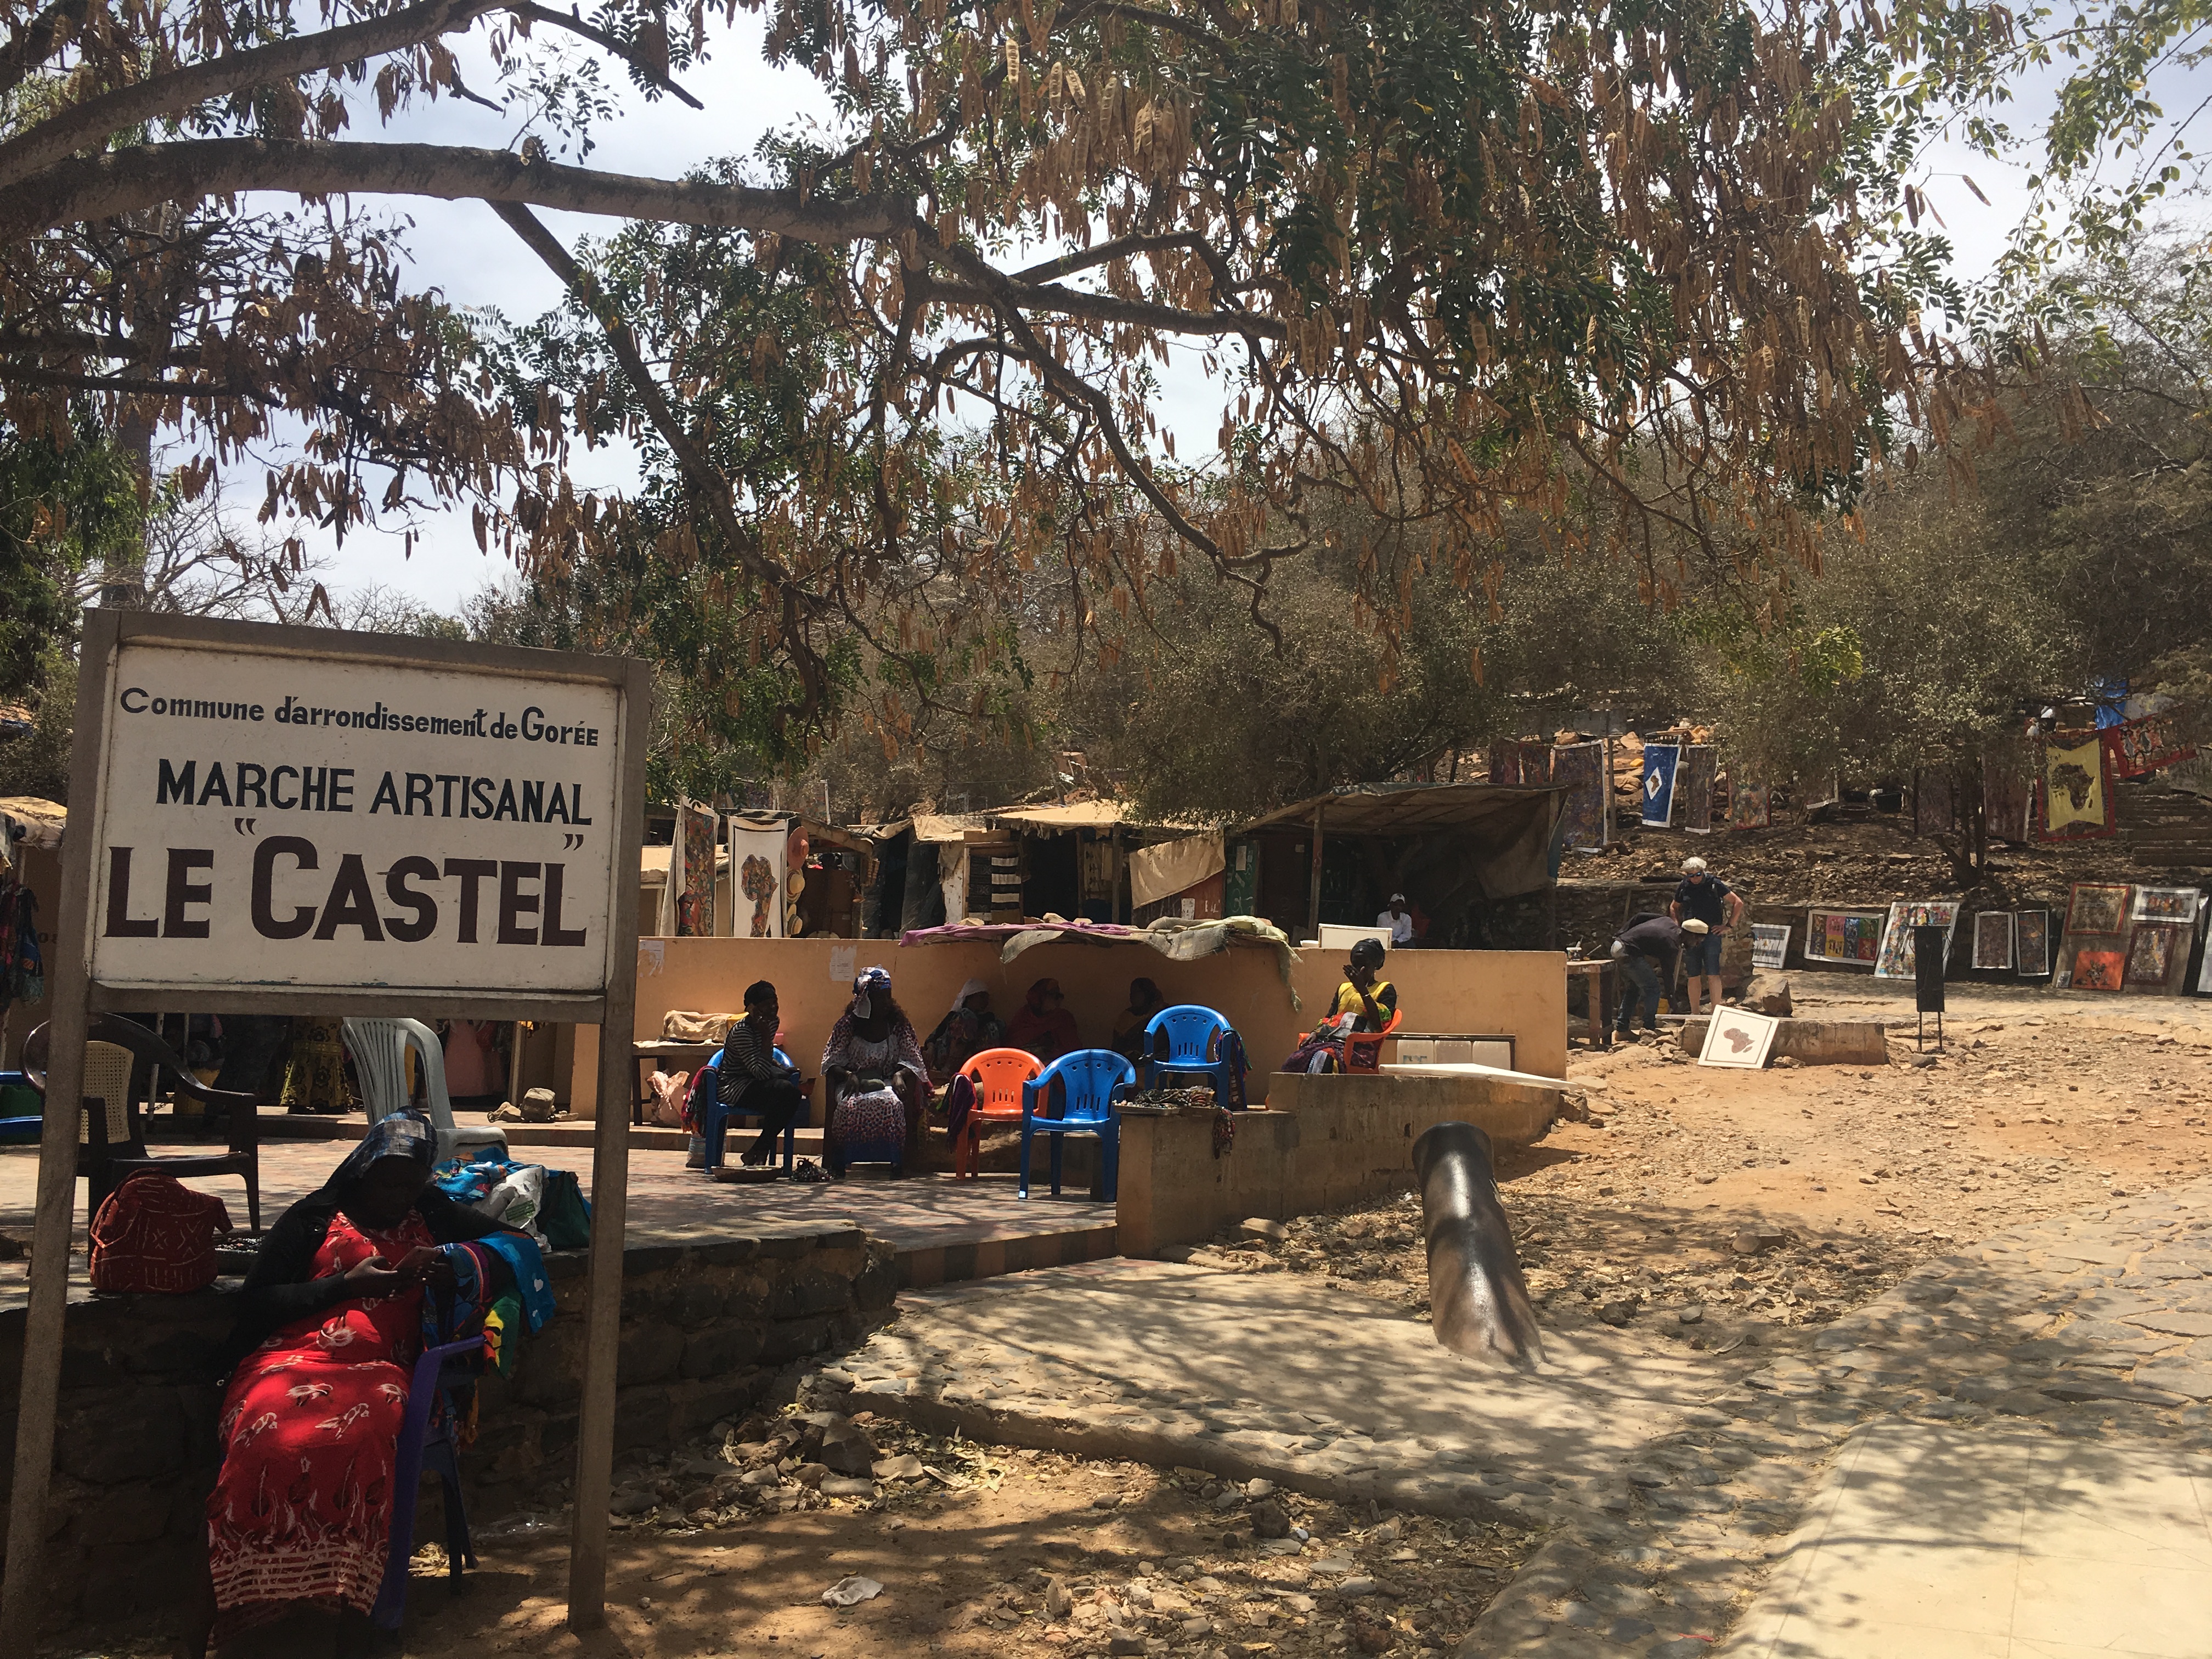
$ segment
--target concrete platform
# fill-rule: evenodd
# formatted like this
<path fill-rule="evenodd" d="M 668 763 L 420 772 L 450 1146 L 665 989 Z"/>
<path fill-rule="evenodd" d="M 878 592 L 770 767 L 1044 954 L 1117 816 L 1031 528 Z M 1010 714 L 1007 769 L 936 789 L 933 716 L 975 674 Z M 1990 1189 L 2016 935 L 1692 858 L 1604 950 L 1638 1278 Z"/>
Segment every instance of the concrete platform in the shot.
<path fill-rule="evenodd" d="M 1786 1018 L 1780 1020 L 1768 1061 L 1788 1057 L 1802 1065 L 1884 1066 L 1888 1059 L 1885 1025 L 1873 1022 L 1826 1021 Z M 1708 1017 L 1687 1018 L 1682 1024 L 1679 1038 L 1682 1050 L 1694 1057 L 1702 1052 L 1710 1023 Z"/>
<path fill-rule="evenodd" d="M 900 1285 L 918 1286 L 1101 1259 L 1118 1254 L 1115 1207 L 1080 1196 L 1018 1198 L 1016 1176 L 994 1174 L 962 1182 L 943 1174 L 914 1174 L 896 1180 L 861 1170 L 842 1182 L 801 1185 L 782 1181 L 757 1185 L 718 1183 L 684 1166 L 684 1151 L 634 1144 L 629 1160 L 627 1246 L 705 1245 L 733 1237 L 810 1236 L 851 1225 L 894 1246 Z M 262 1220 L 267 1225 L 288 1206 L 318 1188 L 344 1154 L 343 1145 L 315 1141 L 269 1141 L 262 1146 Z M 0 1148 L 0 1232 L 27 1240 L 34 1201 L 36 1148 Z M 240 1230 L 247 1220 L 240 1180 L 197 1176 L 186 1184 L 222 1196 Z M 0 1310 L 20 1305 L 27 1295 L 25 1262 L 0 1261 Z M 588 1150 L 564 1158 L 548 1147 L 541 1162 L 575 1170 L 588 1198 L 591 1182 Z M 75 1278 L 82 1294 L 91 1293 L 84 1278 L 84 1187 L 78 1184 Z"/>

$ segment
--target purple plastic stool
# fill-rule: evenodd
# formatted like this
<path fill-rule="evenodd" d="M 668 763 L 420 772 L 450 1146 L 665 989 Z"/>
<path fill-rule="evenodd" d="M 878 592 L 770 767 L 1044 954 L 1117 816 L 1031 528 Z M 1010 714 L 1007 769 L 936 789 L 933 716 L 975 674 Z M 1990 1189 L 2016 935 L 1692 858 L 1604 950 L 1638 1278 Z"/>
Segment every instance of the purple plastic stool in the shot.
<path fill-rule="evenodd" d="M 440 1478 L 444 1492 L 450 1577 L 458 1583 L 465 1566 L 477 1565 L 470 1543 L 455 1449 L 448 1434 L 441 1431 L 434 1440 L 429 1439 L 428 1423 L 445 1363 L 483 1353 L 483 1337 L 480 1335 L 425 1350 L 414 1366 L 407 1405 L 396 1452 L 390 1537 L 386 1572 L 370 1616 L 373 1626 L 390 1632 L 399 1629 L 404 1617 L 412 1553 L 419 1485 L 426 1460 Z"/>

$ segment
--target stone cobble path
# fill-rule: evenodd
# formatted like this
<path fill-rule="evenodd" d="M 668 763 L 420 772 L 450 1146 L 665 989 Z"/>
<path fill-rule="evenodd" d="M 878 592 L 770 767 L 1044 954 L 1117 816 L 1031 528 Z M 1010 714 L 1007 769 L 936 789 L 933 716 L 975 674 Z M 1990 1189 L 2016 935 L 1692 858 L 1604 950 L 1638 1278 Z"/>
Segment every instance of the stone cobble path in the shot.
<path fill-rule="evenodd" d="M 901 1298 L 902 1317 L 819 1382 L 872 1407 L 984 1438 L 1195 1468 L 1383 1508 L 1519 1521 L 1547 1528 L 1546 1542 L 1459 1646 L 1463 1659 L 1749 1654 L 1754 1632 L 1728 1638 L 1781 1562 L 1846 1441 L 1871 1425 L 1921 1425 L 1931 1434 L 2041 1435 L 2087 1449 L 2212 1451 L 2212 1180 L 2020 1226 L 1923 1266 L 1887 1294 L 1820 1331 L 1808 1353 L 1765 1363 L 1752 1350 L 1688 1361 L 1637 1343 L 1632 1332 L 1548 1338 L 1555 1363 L 1534 1377 L 1470 1365 L 1434 1347 L 1425 1325 L 1290 1277 L 1237 1275 L 1158 1262 L 1111 1261 Z"/>

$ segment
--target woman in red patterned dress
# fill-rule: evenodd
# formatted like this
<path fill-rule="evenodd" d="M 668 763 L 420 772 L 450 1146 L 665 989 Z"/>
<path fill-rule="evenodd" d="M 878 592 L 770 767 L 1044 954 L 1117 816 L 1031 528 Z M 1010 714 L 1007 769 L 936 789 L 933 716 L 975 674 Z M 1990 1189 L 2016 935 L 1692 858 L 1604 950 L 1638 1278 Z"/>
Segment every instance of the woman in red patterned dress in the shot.
<path fill-rule="evenodd" d="M 223 1449 L 222 1470 L 207 1506 L 211 1596 L 185 1645 L 191 1654 L 298 1613 L 340 1629 L 365 1619 L 379 1591 L 389 1544 L 397 1444 L 421 1341 L 425 1287 L 452 1274 L 439 1245 L 500 1231 L 496 1224 L 448 1199 L 428 1182 L 435 1152 L 434 1131 L 420 1119 L 396 1115 L 377 1123 L 319 1192 L 295 1205 L 273 1225 L 241 1291 L 246 1306 L 231 1350 L 243 1354 L 231 1373 L 218 1425 Z"/>

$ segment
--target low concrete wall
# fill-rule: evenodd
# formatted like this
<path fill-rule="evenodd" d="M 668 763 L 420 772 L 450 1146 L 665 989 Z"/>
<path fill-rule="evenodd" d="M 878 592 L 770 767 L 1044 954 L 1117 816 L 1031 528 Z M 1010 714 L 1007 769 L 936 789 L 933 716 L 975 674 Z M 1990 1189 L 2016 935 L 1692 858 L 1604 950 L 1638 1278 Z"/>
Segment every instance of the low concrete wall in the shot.
<path fill-rule="evenodd" d="M 1768 1060 L 1790 1058 L 1802 1065 L 1887 1065 L 1886 1027 L 1875 1022 L 1838 1022 L 1784 1018 L 1780 1022 Z M 1684 1021 L 1680 1041 L 1684 1051 L 1693 1056 L 1702 1053 L 1711 1020 L 1701 1016 Z"/>
<path fill-rule="evenodd" d="M 47 1562 L 49 1626 L 104 1620 L 182 1605 L 202 1549 L 204 1503 L 217 1468 L 216 1353 L 235 1320 L 235 1280 L 190 1297 L 100 1297 L 70 1306 L 66 1322 Z M 893 1299 L 891 1250 L 846 1227 L 801 1237 L 724 1240 L 708 1246 L 641 1248 L 626 1252 L 616 1437 L 618 1450 L 665 1448 L 758 1402 L 785 1363 L 849 1346 Z M 548 1256 L 560 1315 L 542 1334 L 524 1343 L 514 1376 L 483 1384 L 479 1437 L 461 1462 L 471 1492 L 498 1508 L 499 1489 L 562 1476 L 573 1455 L 581 1383 L 588 1252 Z M 0 1432 L 10 1451 L 0 1465 L 0 1483 L 10 1474 L 25 1318 L 19 1309 L 0 1316 Z M 441 1536 L 434 1520 L 417 1536 Z"/>
<path fill-rule="evenodd" d="M 1560 1110 L 1562 1089 L 1556 1085 L 1504 1077 L 1412 1077 L 1382 1074 L 1277 1075 L 1269 1076 L 1267 1108 L 1236 1115 L 1234 1146 L 1218 1158 L 1213 1154 L 1212 1115 L 1166 1115 L 1131 1109 L 1122 1118 L 1117 1199 L 1118 1241 L 1123 1255 L 1146 1256 L 1211 1237 L 1224 1225 L 1250 1216 L 1281 1218 L 1322 1211 L 1411 1187 L 1411 1146 L 1419 1135 L 1439 1121 L 1475 1122 L 1502 1144 L 1528 1145 L 1542 1139 Z"/>

